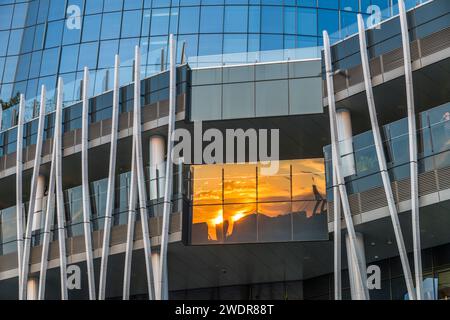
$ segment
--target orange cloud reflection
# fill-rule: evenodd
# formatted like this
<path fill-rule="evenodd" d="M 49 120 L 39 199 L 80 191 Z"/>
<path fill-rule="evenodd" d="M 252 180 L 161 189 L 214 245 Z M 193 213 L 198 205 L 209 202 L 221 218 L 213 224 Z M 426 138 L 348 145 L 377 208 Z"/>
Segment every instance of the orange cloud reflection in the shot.
<path fill-rule="evenodd" d="M 289 214 L 295 208 L 314 208 L 314 204 L 325 200 L 325 188 L 324 159 L 302 159 L 294 160 L 280 161 L 280 170 L 276 175 L 264 176 L 260 174 L 260 164 L 198 165 L 192 167 L 194 180 L 193 185 L 193 224 L 207 234 L 208 241 L 220 241 L 232 236 L 235 231 L 239 229 L 243 230 L 254 223 L 257 213 L 273 217 Z M 304 201 L 306 205 L 298 206 L 289 205 L 295 201 Z M 309 210 L 308 217 L 314 214 L 313 210 Z M 313 206 L 307 206 L 305 201 L 309 201 Z"/>

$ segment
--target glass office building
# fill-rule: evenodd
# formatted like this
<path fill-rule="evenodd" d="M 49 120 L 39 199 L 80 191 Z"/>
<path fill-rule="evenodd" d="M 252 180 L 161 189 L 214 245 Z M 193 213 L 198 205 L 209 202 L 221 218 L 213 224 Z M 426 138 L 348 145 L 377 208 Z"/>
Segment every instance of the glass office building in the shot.
<path fill-rule="evenodd" d="M 347 140 L 338 141 L 343 145 L 351 140 L 352 149 L 341 157 L 354 159 L 354 172 L 344 180 L 356 230 L 364 233 L 367 264 L 380 266 L 382 288 L 370 291 L 371 299 L 406 299 L 406 289 L 387 213 L 382 181 L 366 106 L 357 31 L 357 14 L 361 12 L 367 27 L 370 64 L 393 192 L 403 217 L 408 217 L 409 164 L 405 90 L 398 0 L 0 0 L 0 100 L 3 111 L 0 129 L 0 299 L 19 298 L 18 247 L 22 241 L 30 240 L 30 292 L 46 271 L 45 299 L 62 299 L 60 241 L 66 240 L 67 261 L 81 270 L 81 288 L 69 289 L 68 299 L 87 299 L 91 296 L 86 241 L 91 236 L 95 281 L 105 272 L 106 289 L 93 288 L 106 299 L 121 299 L 125 286 L 126 259 L 132 259 L 129 288 L 131 298 L 149 298 L 145 242 L 147 234 L 158 261 L 161 244 L 166 182 L 171 180 L 173 189 L 169 219 L 168 294 L 171 299 L 263 298 L 324 299 L 333 298 L 333 278 L 334 190 L 322 31 L 327 30 L 331 39 L 333 78 L 337 107 L 351 114 Z M 448 156 L 450 109 L 446 78 L 450 6 L 446 0 L 406 0 L 410 25 L 417 105 L 420 193 L 429 215 L 424 220 L 424 278 L 433 299 L 449 296 L 450 240 L 445 230 L 436 226 L 450 223 L 442 209 L 450 205 Z M 167 125 L 171 108 L 170 90 L 176 93 L 176 127 L 195 136 L 197 123 L 224 135 L 229 130 L 249 130 L 240 147 L 257 148 L 251 133 L 279 129 L 278 172 L 268 177 L 262 173 L 265 162 L 261 155 L 236 163 L 196 161 L 173 165 L 173 174 L 166 177 Z M 147 204 L 136 217 L 134 236 L 130 236 L 130 217 L 139 211 L 130 209 L 133 141 L 139 133 L 142 141 L 143 182 Z M 62 209 L 49 208 L 49 189 L 56 143 L 60 138 Z M 47 90 L 40 168 L 34 177 L 39 128 L 40 91 L 43 84 Z M 34 211 L 30 204 L 36 206 L 31 238 L 20 239 L 18 216 L 22 206 L 27 215 Z M 118 109 L 116 173 L 108 172 L 115 105 Z M 134 77 L 139 70 L 141 78 L 140 97 L 142 132 L 134 132 L 134 108 L 138 101 Z M 60 137 L 55 134 L 58 77 L 64 81 Z M 176 84 L 170 83 L 169 35 L 176 37 Z M 88 120 L 83 122 L 83 68 L 89 67 L 88 98 Z M 343 298 L 351 298 L 351 276 L 343 262 Z M 26 96 L 22 144 L 20 140 L 19 93 Z M 120 88 L 114 88 L 114 55 L 120 55 Z M 45 222 L 59 210 L 64 210 L 64 227 Z M 104 268 L 102 252 L 108 245 L 110 265 Z M 135 46 L 140 46 L 141 66 L 135 66 Z M 18 174 L 23 182 L 22 199 L 17 198 Z M 109 244 L 104 239 L 108 218 L 111 222 Z M 87 157 L 80 154 L 87 129 Z M 144 230 L 142 216 L 149 218 L 148 235 Z M 38 189 L 35 202 L 30 199 L 33 184 Z M 89 169 L 87 184 L 81 163 Z M 45 247 L 48 252 L 48 266 L 43 263 Z M 112 217 L 105 216 L 108 205 Z"/>
<path fill-rule="evenodd" d="M 356 15 L 359 11 L 371 15 L 376 5 L 383 13 L 383 19 L 396 14 L 391 0 L 170 0 L 4 0 L 0 4 L 0 99 L 7 101 L 18 93 L 24 93 L 29 101 L 37 96 L 40 85 L 45 84 L 48 90 L 55 89 L 57 76 L 62 76 L 66 84 L 65 100 L 69 102 L 78 100 L 83 67 L 88 66 L 91 71 L 91 94 L 98 94 L 111 88 L 113 60 L 115 52 L 121 55 L 123 74 L 122 83 L 130 82 L 133 51 L 134 45 L 140 45 L 143 52 L 142 73 L 148 76 L 161 70 L 161 64 L 167 61 L 167 51 L 168 34 L 175 34 L 179 44 L 186 43 L 185 54 L 193 66 L 219 65 L 227 63 L 251 62 L 269 60 L 283 60 L 284 54 L 258 54 L 262 52 L 287 49 L 306 48 L 301 54 L 302 58 L 319 57 L 322 30 L 328 30 L 336 40 L 355 32 Z M 407 5 L 412 6 L 423 1 L 409 0 Z M 177 60 L 181 62 L 181 52 Z M 246 52 L 255 53 L 249 56 Z"/>

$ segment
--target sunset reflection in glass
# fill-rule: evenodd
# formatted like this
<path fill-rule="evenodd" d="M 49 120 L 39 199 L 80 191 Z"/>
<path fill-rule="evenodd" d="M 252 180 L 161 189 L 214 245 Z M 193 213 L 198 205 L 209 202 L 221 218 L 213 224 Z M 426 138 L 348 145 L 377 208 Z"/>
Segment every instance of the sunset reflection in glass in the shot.
<path fill-rule="evenodd" d="M 287 241 L 303 238 L 295 235 L 295 230 L 302 230 L 308 227 L 309 221 L 320 219 L 320 223 L 315 223 L 310 237 L 324 238 L 322 223 L 326 228 L 325 184 L 324 159 L 303 159 L 280 161 L 278 174 L 268 176 L 263 175 L 259 164 L 198 165 L 192 167 L 192 185 L 193 189 L 192 202 L 192 231 L 191 240 L 192 244 L 229 243 L 250 243 L 254 242 Z M 300 224 L 300 228 L 295 227 Z"/>

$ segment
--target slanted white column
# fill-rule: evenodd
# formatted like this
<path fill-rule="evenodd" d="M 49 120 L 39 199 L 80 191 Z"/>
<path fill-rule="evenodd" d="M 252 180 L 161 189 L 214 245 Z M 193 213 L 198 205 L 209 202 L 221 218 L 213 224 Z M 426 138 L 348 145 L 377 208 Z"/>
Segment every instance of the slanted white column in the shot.
<path fill-rule="evenodd" d="M 338 136 L 336 113 L 335 97 L 334 93 L 333 70 L 331 56 L 331 50 L 329 36 L 327 31 L 323 31 L 324 47 L 324 51 L 326 74 L 326 78 L 328 97 L 328 104 L 329 111 L 332 154 L 332 160 L 336 181 L 338 185 L 340 197 L 349 239 L 351 258 L 354 259 L 357 269 L 357 276 L 363 279 L 367 276 L 364 266 L 363 266 L 357 262 L 363 260 L 357 257 L 361 254 L 356 245 L 356 238 L 352 215 L 344 178 L 341 171 L 341 159 L 339 150 L 340 148 Z M 369 299 L 369 294 L 366 285 L 364 288 L 364 299 Z M 360 283 L 365 283 L 362 279 Z"/>
<path fill-rule="evenodd" d="M 85 245 L 86 261 L 88 281 L 89 296 L 90 300 L 95 300 L 96 293 L 95 292 L 95 284 L 94 271 L 93 258 L 91 222 L 91 210 L 89 186 L 88 154 L 89 144 L 88 136 L 89 132 L 89 106 L 88 95 L 89 71 L 86 66 L 84 69 L 82 96 L 82 150 L 81 162 L 82 170 L 82 186 L 83 220 L 83 224 Z"/>
<path fill-rule="evenodd" d="M 38 300 L 38 282 L 39 282 L 37 277 L 30 277 L 27 282 L 27 300 Z"/>
<path fill-rule="evenodd" d="M 340 151 L 341 160 L 342 168 L 341 168 L 343 177 L 347 177 L 353 175 L 356 173 L 354 156 L 353 151 L 353 134 L 351 118 L 351 112 L 347 109 L 340 109 L 336 111 L 337 125 L 337 129 Z"/>
<path fill-rule="evenodd" d="M 176 52 L 174 36 L 175 35 L 171 34 L 169 43 L 170 51 L 170 72 L 169 101 L 169 121 L 168 125 L 167 154 L 164 193 L 164 203 L 163 220 L 161 240 L 161 256 L 159 276 L 159 289 L 160 295 L 159 300 L 168 300 L 168 294 L 167 255 L 169 239 L 169 230 L 172 207 L 172 201 L 173 171 L 172 154 L 174 142 L 172 136 L 175 129 L 176 107 Z"/>
<path fill-rule="evenodd" d="M 23 129 L 24 123 L 25 103 L 25 99 L 24 95 L 20 95 L 20 101 L 18 117 L 17 132 L 16 155 L 16 206 L 17 236 L 17 247 L 19 283 L 19 300 L 25 299 L 26 295 L 23 288 L 25 283 L 23 279 L 22 265 L 24 249 L 24 219 L 23 196 L 23 183 L 22 179 L 23 175 Z"/>
<path fill-rule="evenodd" d="M 56 183 L 55 179 L 56 165 L 56 155 L 55 153 L 56 139 L 54 139 L 53 144 L 53 151 L 51 164 L 50 171 L 48 192 L 46 209 L 45 216 L 45 221 L 43 233 L 43 237 L 40 270 L 39 285 L 38 300 L 45 300 L 46 280 L 48 265 L 49 246 L 51 239 L 51 229 L 54 225 L 55 207 L 54 203 L 55 199 L 55 188 Z"/>
<path fill-rule="evenodd" d="M 42 211 L 45 191 L 46 180 L 45 176 L 41 175 L 37 177 L 36 192 L 34 210 L 34 214 L 32 224 L 32 231 L 34 232 L 40 230 L 41 226 Z M 27 296 L 27 300 L 38 300 L 39 284 L 39 277 L 29 277 L 27 281 L 27 287 L 26 292 Z"/>
<path fill-rule="evenodd" d="M 42 211 L 42 201 L 45 185 L 45 177 L 39 177 L 40 171 L 45 120 L 46 93 L 45 86 L 42 86 L 41 91 L 41 96 L 39 117 L 35 155 L 30 192 L 30 198 L 26 224 L 26 230 L 24 240 L 24 250 L 22 260 L 22 283 L 19 289 L 23 298 L 27 297 L 26 291 L 27 287 L 29 268 L 29 263 L 32 238 L 32 233 L 36 218 L 34 213 Z M 37 189 L 41 187 L 41 191 Z"/>
<path fill-rule="evenodd" d="M 132 256 L 133 250 L 136 215 L 136 204 L 139 203 L 139 208 L 144 248 L 144 256 L 146 271 L 149 300 L 154 300 L 153 275 L 151 257 L 152 255 L 148 222 L 147 203 L 147 194 L 145 182 L 145 175 L 143 161 L 142 141 L 141 106 L 141 80 L 140 75 L 141 57 L 140 48 L 136 45 L 135 51 L 134 86 L 134 102 L 133 125 L 133 136 L 131 184 L 130 192 L 129 211 L 125 260 L 123 288 L 123 299 L 128 301 L 130 294 L 130 284 Z"/>
<path fill-rule="evenodd" d="M 383 144 L 379 126 L 374 97 L 372 80 L 367 50 L 367 42 L 364 21 L 360 13 L 358 16 L 358 25 L 360 45 L 361 60 L 362 64 L 368 108 L 370 116 L 375 148 L 386 197 L 393 226 L 402 267 L 409 296 L 411 300 L 415 300 L 415 294 L 409 261 L 406 250 L 402 231 L 398 216 L 398 212 L 392 190 Z"/>
<path fill-rule="evenodd" d="M 335 169 L 333 169 L 333 196 L 334 200 L 333 204 L 334 214 L 334 287 L 335 291 L 334 294 L 335 300 L 342 300 L 342 258 L 341 260 L 342 253 L 341 242 L 342 244 L 341 235 L 341 205 L 339 193 L 339 187 L 337 181 Z"/>
<path fill-rule="evenodd" d="M 68 300 L 67 275 L 67 264 L 66 241 L 65 216 L 65 212 L 63 188 L 62 177 L 63 172 L 62 163 L 63 154 L 62 137 L 62 119 L 63 97 L 64 84 L 62 78 L 58 78 L 57 97 L 55 117 L 55 127 L 54 131 L 55 147 L 54 154 L 55 152 L 55 176 L 56 198 L 57 231 L 58 235 L 60 271 L 61 295 L 61 300 Z"/>
<path fill-rule="evenodd" d="M 113 101 L 113 110 L 111 132 L 111 141 L 109 166 L 108 183 L 106 207 L 105 212 L 104 222 L 103 239 L 101 259 L 98 300 L 105 300 L 106 292 L 106 283 L 108 267 L 108 261 L 110 249 L 110 244 L 112 217 L 114 208 L 115 188 L 116 165 L 117 157 L 118 124 L 119 114 L 119 105 L 120 61 L 119 56 L 115 56 L 114 78 Z"/>
<path fill-rule="evenodd" d="M 41 226 L 42 210 L 44 198 L 46 180 L 45 176 L 41 175 L 37 177 L 36 193 L 36 197 L 34 208 L 34 213 L 32 229 L 33 232 L 40 230 Z M 39 282 L 39 277 L 29 277 L 27 281 L 27 300 L 38 300 Z"/>
<path fill-rule="evenodd" d="M 358 268 L 351 256 L 351 253 L 350 246 L 351 248 L 350 239 L 347 233 L 346 237 L 346 243 L 348 262 L 348 266 L 349 276 L 351 288 L 351 294 L 352 300 L 365 300 L 364 293 L 365 289 L 367 286 L 366 257 L 365 259 L 364 239 L 362 233 L 356 233 L 356 244 L 357 250 L 361 253 L 358 257 L 359 261 L 358 260 L 359 265 L 364 266 L 364 276 L 360 277 L 358 274 Z"/>
<path fill-rule="evenodd" d="M 413 242 L 413 249 L 416 285 L 416 296 L 417 300 L 423 300 L 423 275 L 422 268 L 421 245 L 421 232 L 420 227 L 419 204 L 418 169 L 417 127 L 416 122 L 413 79 L 411 60 L 409 30 L 405 5 L 404 0 L 399 0 L 399 7 L 402 36 L 402 41 L 404 61 L 406 89 L 407 106 L 408 114 L 408 130 L 409 142 L 410 164 L 411 192 L 411 199 Z"/>

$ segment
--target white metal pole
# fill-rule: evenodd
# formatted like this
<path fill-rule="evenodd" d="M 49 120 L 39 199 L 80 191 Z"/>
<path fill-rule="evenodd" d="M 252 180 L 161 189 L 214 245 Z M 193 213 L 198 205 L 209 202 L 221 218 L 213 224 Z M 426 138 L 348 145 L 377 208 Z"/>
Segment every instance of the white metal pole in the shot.
<path fill-rule="evenodd" d="M 40 270 L 39 285 L 38 300 L 45 300 L 46 283 L 46 279 L 48 266 L 48 258 L 49 246 L 51 239 L 51 229 L 54 224 L 54 219 L 55 213 L 54 209 L 55 193 L 55 186 L 56 156 L 56 139 L 54 134 L 53 141 L 52 159 L 49 178 L 49 183 L 47 201 L 45 218 L 45 222 L 43 234 L 43 239 Z"/>
<path fill-rule="evenodd" d="M 333 169 L 336 173 L 336 178 L 339 188 L 342 206 L 348 234 L 349 234 L 350 250 L 352 257 L 356 263 L 357 276 L 361 283 L 365 284 L 367 276 L 366 267 L 362 265 L 363 259 L 362 261 L 361 254 L 356 245 L 356 236 L 346 189 L 345 183 L 340 170 L 340 156 L 337 136 L 336 117 L 336 110 L 334 92 L 333 75 L 332 68 L 330 43 L 327 31 L 323 31 L 326 74 L 329 108 L 329 112 L 331 132 L 332 149 L 333 165 Z M 359 295 L 363 299 L 369 299 L 369 296 L 367 286 L 365 285 Z"/>
<path fill-rule="evenodd" d="M 132 256 L 133 252 L 134 238 L 136 215 L 137 191 L 136 154 L 136 145 L 134 135 L 133 135 L 132 158 L 131 181 L 129 199 L 128 211 L 127 234 L 125 250 L 125 264 L 124 269 L 123 292 L 123 300 L 128 300 L 129 298 L 130 287 L 131 265 Z M 134 121 L 133 131 L 136 130 L 135 119 L 137 117 L 134 117 Z"/>
<path fill-rule="evenodd" d="M 335 300 L 342 300 L 342 267 L 341 230 L 341 206 L 340 199 L 339 190 L 337 182 L 335 170 L 333 168 L 333 194 L 334 200 L 333 204 L 334 212 L 334 280 L 335 296 Z"/>
<path fill-rule="evenodd" d="M 349 254 L 347 254 L 348 262 L 349 276 L 351 291 L 351 295 L 353 300 L 359 300 L 362 298 L 360 295 L 363 290 L 363 286 L 367 286 L 366 282 L 361 283 L 359 277 L 355 276 L 357 273 L 357 266 L 355 263 L 354 259 L 351 258 L 351 255 L 348 249 L 351 247 L 348 233 L 345 238 L 346 242 L 346 246 Z M 361 258 L 365 266 L 366 261 L 365 259 L 364 244 L 364 239 L 362 233 L 356 233 L 356 245 L 357 249 L 361 254 Z"/>
<path fill-rule="evenodd" d="M 420 218 L 418 184 L 418 158 L 417 137 L 416 120 L 414 94 L 413 79 L 411 61 L 410 43 L 407 16 L 404 0 L 399 0 L 400 23 L 401 25 L 404 61 L 408 118 L 408 125 L 410 164 L 411 190 L 412 223 L 413 239 L 413 251 L 415 271 L 416 287 L 416 296 L 417 300 L 423 300 L 423 280 L 422 267 L 421 244 Z"/>
<path fill-rule="evenodd" d="M 161 246 L 160 268 L 159 272 L 160 282 L 158 291 L 160 295 L 159 300 L 168 300 L 168 279 L 167 256 L 169 237 L 169 230 L 172 207 L 173 164 L 172 159 L 173 147 L 174 143 L 172 138 L 175 127 L 176 105 L 176 52 L 174 36 L 175 35 L 171 34 L 169 43 L 170 51 L 170 72 L 169 101 L 169 114 L 168 135 L 167 144 L 168 142 L 167 152 L 166 171 L 165 178 L 166 180 L 164 194 L 164 204 Z"/>
<path fill-rule="evenodd" d="M 132 184 L 132 195 L 130 201 L 130 209 L 128 229 L 127 246 L 125 261 L 124 284 L 124 289 L 123 296 L 124 300 L 129 300 L 131 268 L 135 222 L 136 192 L 136 186 L 139 200 L 139 208 L 141 219 L 141 224 L 143 236 L 144 250 L 144 256 L 146 271 L 149 300 L 153 300 L 154 292 L 152 281 L 153 276 L 151 260 L 151 248 L 147 210 L 147 194 L 145 184 L 145 175 L 143 165 L 142 138 L 141 119 L 141 102 L 140 57 L 140 49 L 136 45 L 135 52 L 134 87 L 133 143 Z"/>
<path fill-rule="evenodd" d="M 3 109 L 4 108 L 0 107 L 0 131 L 2 130 L 3 116 Z"/>
<path fill-rule="evenodd" d="M 62 118 L 63 96 L 64 84 L 62 78 L 59 77 L 57 91 L 57 98 L 55 118 L 55 132 L 56 148 L 55 152 L 56 168 L 55 172 L 56 190 L 56 201 L 57 223 L 58 236 L 60 268 L 61 294 L 61 300 L 68 300 L 67 279 L 67 271 L 66 240 L 65 219 L 64 200 L 62 178 Z"/>
<path fill-rule="evenodd" d="M 31 186 L 27 221 L 23 256 L 22 263 L 22 276 L 21 295 L 25 298 L 26 294 L 29 268 L 29 264 L 31 245 L 33 226 L 35 223 L 36 201 L 42 201 L 42 198 L 36 199 L 42 154 L 43 137 L 44 133 L 45 119 L 46 93 L 45 86 L 42 86 L 41 90 L 40 109 L 38 124 L 37 138 L 33 171 Z M 41 207 L 42 203 L 37 205 Z"/>
<path fill-rule="evenodd" d="M 17 128 L 16 156 L 16 206 L 17 238 L 18 273 L 19 285 L 19 299 L 23 300 L 27 298 L 23 289 L 23 280 L 22 263 L 24 247 L 24 219 L 23 215 L 24 211 L 23 204 L 23 183 L 22 179 L 23 171 L 23 134 L 25 106 L 25 97 L 21 93 L 20 99 Z"/>
<path fill-rule="evenodd" d="M 371 73 L 369 65 L 369 61 L 367 51 L 367 43 L 364 22 L 362 15 L 358 14 L 358 23 L 361 57 L 365 87 L 370 118 L 376 152 L 386 197 L 392 222 L 400 257 L 406 284 L 409 296 L 413 301 L 415 298 L 415 294 L 412 276 L 402 231 L 398 216 L 398 210 L 394 198 L 387 166 L 383 143 L 378 122 L 372 83 Z"/>
<path fill-rule="evenodd" d="M 117 149 L 118 129 L 119 107 L 119 92 L 120 78 L 119 80 L 120 72 L 119 74 L 120 59 L 117 54 L 115 57 L 114 79 L 113 100 L 112 126 L 111 127 L 111 139 L 110 156 L 108 181 L 107 196 L 104 227 L 100 273 L 99 288 L 99 300 L 105 300 L 107 270 L 108 268 L 108 262 L 110 247 L 111 225 L 114 208 L 115 188 L 116 167 Z"/>
<path fill-rule="evenodd" d="M 153 275 L 153 271 L 151 259 L 152 253 L 150 238 L 149 226 L 147 210 L 147 194 L 145 180 L 145 174 L 143 162 L 142 138 L 141 117 L 141 79 L 140 74 L 141 56 L 139 47 L 136 45 L 135 52 L 135 69 L 134 92 L 134 113 L 136 129 L 135 145 L 136 159 L 137 178 L 139 201 L 139 206 L 144 247 L 144 257 L 146 270 L 149 301 L 154 299 Z"/>
<path fill-rule="evenodd" d="M 89 175 L 88 166 L 89 168 L 88 156 L 89 140 L 88 142 L 89 126 L 89 102 L 88 97 L 89 75 L 89 71 L 86 66 L 84 70 L 82 94 L 82 134 L 81 145 L 82 184 L 83 217 L 83 223 L 85 246 L 88 282 L 89 300 L 96 300 L 94 268 L 93 259 L 92 239 L 91 220 L 91 208 L 89 186 Z"/>

